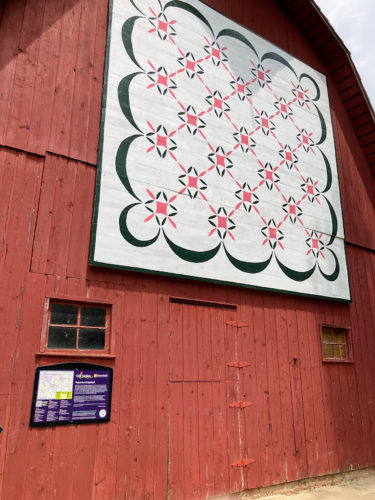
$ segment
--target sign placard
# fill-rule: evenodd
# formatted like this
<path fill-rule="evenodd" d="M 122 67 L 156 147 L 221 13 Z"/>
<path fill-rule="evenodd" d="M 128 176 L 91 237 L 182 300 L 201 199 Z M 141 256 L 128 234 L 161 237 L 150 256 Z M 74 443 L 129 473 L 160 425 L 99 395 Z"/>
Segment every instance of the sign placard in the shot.
<path fill-rule="evenodd" d="M 112 377 L 112 368 L 86 363 L 65 363 L 56 365 L 42 366 L 36 369 L 30 421 L 30 426 L 62 425 L 82 423 L 105 422 L 110 420 Z"/>
<path fill-rule="evenodd" d="M 350 297 L 336 156 L 327 83 L 325 75 L 261 37 L 239 25 L 197 0 L 113 0 L 111 7 L 99 166 L 90 264 L 158 273 L 349 301 Z"/>

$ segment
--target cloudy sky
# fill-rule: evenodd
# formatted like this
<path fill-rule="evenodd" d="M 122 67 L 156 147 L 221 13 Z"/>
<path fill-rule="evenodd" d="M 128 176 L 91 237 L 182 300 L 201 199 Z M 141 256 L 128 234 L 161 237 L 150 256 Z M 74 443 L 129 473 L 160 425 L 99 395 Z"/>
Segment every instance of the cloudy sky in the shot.
<path fill-rule="evenodd" d="M 375 15 L 375 0 L 315 0 L 319 7 L 351 53 L 352 58 L 361 78 L 367 93 L 372 103 L 373 108 L 375 108 L 375 27 L 374 23 Z"/>

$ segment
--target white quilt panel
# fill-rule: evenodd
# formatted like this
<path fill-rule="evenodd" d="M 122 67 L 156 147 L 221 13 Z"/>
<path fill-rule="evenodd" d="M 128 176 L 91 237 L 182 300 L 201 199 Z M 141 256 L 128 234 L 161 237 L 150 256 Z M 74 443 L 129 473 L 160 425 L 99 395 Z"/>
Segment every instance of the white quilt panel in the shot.
<path fill-rule="evenodd" d="M 111 27 L 108 43 L 107 78 L 103 102 L 103 121 L 91 263 L 283 291 L 350 300 L 350 295 L 344 245 L 344 233 L 330 107 L 325 76 L 284 51 L 198 1 L 114 0 L 111 12 Z"/>

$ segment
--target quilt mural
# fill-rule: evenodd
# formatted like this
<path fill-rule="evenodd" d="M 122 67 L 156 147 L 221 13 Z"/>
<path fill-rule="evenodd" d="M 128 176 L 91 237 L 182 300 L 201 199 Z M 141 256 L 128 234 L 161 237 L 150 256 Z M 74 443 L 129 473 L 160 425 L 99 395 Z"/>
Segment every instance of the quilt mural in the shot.
<path fill-rule="evenodd" d="M 345 300 L 350 300 L 350 294 L 344 244 L 344 234 L 335 150 L 326 80 L 324 75 L 272 44 L 213 10 L 198 0 L 112 0 L 107 51 L 106 85 L 104 91 L 101 145 L 90 264 L 117 267 Z"/>

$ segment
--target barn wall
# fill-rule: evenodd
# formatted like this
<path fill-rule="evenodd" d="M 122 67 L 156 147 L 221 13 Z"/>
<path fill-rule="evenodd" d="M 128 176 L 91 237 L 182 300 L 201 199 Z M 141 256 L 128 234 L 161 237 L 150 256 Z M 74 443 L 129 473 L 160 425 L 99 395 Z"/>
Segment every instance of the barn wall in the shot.
<path fill-rule="evenodd" d="M 169 487 L 170 498 L 197 498 L 333 472 L 375 465 L 375 428 L 374 424 L 375 378 L 374 312 L 370 309 L 375 299 L 374 182 L 335 88 L 328 77 L 341 186 L 349 270 L 353 302 L 346 304 L 142 274 L 87 267 L 96 169 L 107 16 L 107 0 L 16 0 L 6 3 L 0 24 L 0 147 L 1 308 L 0 423 L 2 427 L 0 459 L 1 498 L 111 499 L 164 498 Z M 66 356 L 52 357 L 39 352 L 46 296 L 93 298 L 112 302 L 113 357 L 75 358 L 114 367 L 114 383 L 110 423 L 39 429 L 28 427 L 34 371 L 38 365 L 72 360 Z M 271 0 L 242 2 L 210 1 L 206 2 L 325 73 L 324 66 L 298 30 Z M 355 364 L 321 363 L 320 323 L 351 327 Z M 190 298 L 233 305 L 232 310 L 195 304 L 170 303 L 170 297 Z M 219 372 L 220 352 L 227 356 L 226 362 L 243 361 L 247 366 Z M 243 409 L 227 407 L 238 399 L 253 403 Z M 240 468 L 231 464 L 249 458 L 255 462 Z M 181 352 L 178 336 L 183 332 L 188 340 Z M 171 379 L 170 365 L 176 366 L 176 379 Z M 188 371 L 177 376 L 180 362 Z M 201 375 L 208 366 L 211 375 Z"/>

